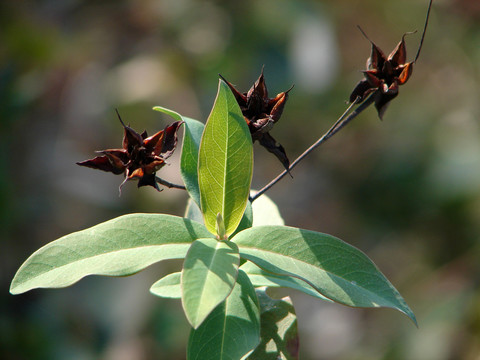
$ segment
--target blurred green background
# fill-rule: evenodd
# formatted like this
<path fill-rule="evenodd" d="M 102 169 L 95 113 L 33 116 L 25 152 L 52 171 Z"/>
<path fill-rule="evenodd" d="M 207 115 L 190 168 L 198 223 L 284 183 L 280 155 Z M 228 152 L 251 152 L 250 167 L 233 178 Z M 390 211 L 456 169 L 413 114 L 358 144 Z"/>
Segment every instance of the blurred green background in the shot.
<path fill-rule="evenodd" d="M 387 55 L 407 31 L 422 29 L 428 0 L 343 0 L 339 1 L 283 0 L 203 1 L 199 0 L 91 1 L 72 0 L 0 1 L 0 201 L 1 273 L 0 351 L 2 359 L 116 359 L 183 359 L 189 330 L 179 302 L 156 298 L 147 291 L 152 283 L 168 272 L 179 268 L 181 263 L 161 263 L 129 278 L 90 277 L 64 290 L 36 290 L 15 297 L 7 293 L 10 282 L 21 263 L 37 248 L 63 235 L 129 212 L 166 212 L 182 215 L 187 195 L 180 190 L 139 189 L 129 182 L 117 196 L 122 177 L 79 167 L 74 163 L 94 156 L 94 150 L 121 147 L 122 129 L 113 110 L 118 108 L 124 120 L 138 131 L 156 132 L 172 120 L 150 109 L 158 104 L 205 122 L 214 100 L 219 72 L 244 92 L 254 83 L 263 65 L 271 96 L 294 85 L 284 113 L 271 134 L 285 147 L 291 161 L 319 137 L 345 109 L 348 96 L 362 74 L 371 47 L 356 28 L 358 23 Z M 386 112 L 382 123 L 372 107 L 297 167 L 291 179 L 287 177 L 267 194 L 278 204 L 287 224 L 333 234 L 366 252 L 398 288 L 418 318 L 419 330 L 402 314 L 388 309 L 352 309 L 292 293 L 299 320 L 302 359 L 384 359 L 435 360 L 480 358 L 480 221 L 480 2 L 476 0 L 436 0 L 423 50 L 412 77 Z M 280 162 L 256 144 L 254 188 L 260 188 L 283 169 Z M 160 174 L 169 181 L 180 182 L 177 152 Z M 409 60 L 415 55 L 420 33 L 406 37 Z"/>

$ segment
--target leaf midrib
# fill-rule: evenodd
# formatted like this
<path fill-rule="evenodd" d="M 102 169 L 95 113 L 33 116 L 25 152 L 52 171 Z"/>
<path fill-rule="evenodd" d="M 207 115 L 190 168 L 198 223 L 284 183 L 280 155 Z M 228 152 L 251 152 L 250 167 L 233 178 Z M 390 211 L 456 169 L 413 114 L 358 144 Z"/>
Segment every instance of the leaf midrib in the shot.
<path fill-rule="evenodd" d="M 230 123 L 227 118 L 226 125 L 226 134 L 227 132 L 226 141 L 226 151 L 224 154 L 224 164 L 222 194 L 222 200 L 221 215 L 223 219 L 223 220 L 225 224 L 225 215 L 226 193 L 226 186 L 228 158 L 229 145 L 230 141 L 229 124 Z M 226 109 L 227 117 L 230 117 L 230 114 L 228 104 L 228 96 L 224 96 L 225 101 L 225 105 Z"/>

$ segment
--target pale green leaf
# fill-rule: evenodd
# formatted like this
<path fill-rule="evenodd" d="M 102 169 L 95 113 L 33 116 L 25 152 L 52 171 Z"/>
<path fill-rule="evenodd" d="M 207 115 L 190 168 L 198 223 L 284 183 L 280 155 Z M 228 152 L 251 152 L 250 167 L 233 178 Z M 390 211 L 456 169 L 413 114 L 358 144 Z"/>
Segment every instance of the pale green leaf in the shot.
<path fill-rule="evenodd" d="M 235 284 L 238 272 L 238 268 L 240 259 L 237 246 L 229 241 L 219 241 L 209 238 L 194 241 L 186 256 L 183 267 L 181 279 L 182 293 L 182 304 L 188 320 L 193 328 L 197 328 L 218 304 L 225 300 L 232 290 Z"/>
<path fill-rule="evenodd" d="M 200 205 L 200 197 L 198 183 L 198 176 L 197 172 L 198 164 L 198 152 L 202 134 L 204 129 L 204 124 L 199 121 L 183 116 L 174 111 L 165 108 L 160 106 L 157 106 L 152 109 L 169 115 L 178 121 L 184 121 L 184 132 L 182 150 L 180 165 L 180 169 L 183 181 L 187 190 L 196 203 Z"/>
<path fill-rule="evenodd" d="M 403 312 L 415 322 L 415 316 L 399 293 L 374 264 L 363 252 L 335 237 L 316 232 L 281 226 L 262 226 L 248 229 L 239 233 L 231 240 L 239 246 L 241 257 L 254 263 L 266 271 L 282 275 L 288 275 L 297 277 L 309 284 L 324 296 L 336 302 L 355 307 L 389 307 Z"/>
<path fill-rule="evenodd" d="M 159 280 L 150 287 L 150 292 L 154 295 L 165 298 L 176 299 L 180 299 L 182 296 L 182 289 L 180 285 L 180 280 L 181 272 L 175 272 L 165 276 Z"/>
<path fill-rule="evenodd" d="M 203 224 L 203 215 L 199 207 L 195 201 L 194 202 L 190 196 L 187 201 L 187 204 L 185 212 L 185 217 L 191 220 L 193 220 Z"/>
<path fill-rule="evenodd" d="M 253 154 L 251 136 L 245 120 L 235 98 L 226 84 L 220 79 L 216 100 L 211 113 L 207 121 L 200 146 L 198 169 L 201 207 L 207 229 L 216 235 L 216 224 L 217 214 L 221 214 L 225 224 L 226 234 L 230 235 L 234 232 L 241 220 L 246 206 L 252 177 L 253 165 Z"/>
<path fill-rule="evenodd" d="M 237 282 L 232 292 L 228 298 L 214 309 L 197 330 L 193 329 L 190 335 L 187 351 L 187 360 L 232 360 L 240 359 L 254 349 L 260 341 L 260 317 L 258 300 L 255 291 L 246 274 L 241 269 L 238 273 Z"/>
<path fill-rule="evenodd" d="M 254 351 L 248 358 L 248 360 L 293 360 L 298 359 L 299 349 L 299 339 L 297 325 L 297 317 L 291 299 L 287 297 L 277 300 L 270 298 L 263 289 L 256 290 L 259 301 L 261 312 L 261 342 Z"/>
<path fill-rule="evenodd" d="M 167 259 L 173 259 L 184 258 L 192 242 L 196 239 L 211 236 L 204 226 L 190 220 L 170 215 L 156 214 L 132 214 L 119 217 L 87 229 L 67 235 L 46 245 L 30 256 L 20 268 L 12 282 L 10 290 L 11 294 L 19 294 L 35 288 L 54 288 L 65 287 L 74 283 L 88 275 L 123 276 L 133 274 L 156 262 Z"/>
<path fill-rule="evenodd" d="M 284 221 L 281 215 L 277 206 L 267 195 L 263 194 L 252 203 L 253 219 L 253 227 L 265 225 L 284 225 Z M 251 195 L 253 195 L 257 192 L 253 191 L 252 190 Z"/>

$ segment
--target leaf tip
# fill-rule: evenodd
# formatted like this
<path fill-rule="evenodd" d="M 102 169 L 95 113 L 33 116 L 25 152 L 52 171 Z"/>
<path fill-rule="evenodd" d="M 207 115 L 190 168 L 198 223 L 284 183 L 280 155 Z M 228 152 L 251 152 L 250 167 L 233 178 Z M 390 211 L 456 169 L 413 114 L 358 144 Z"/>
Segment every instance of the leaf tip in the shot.
<path fill-rule="evenodd" d="M 18 284 L 15 277 L 13 279 L 9 289 L 9 293 L 12 295 L 18 295 L 24 293 L 30 289 L 26 289 L 26 290 L 22 288 L 21 284 Z"/>
<path fill-rule="evenodd" d="M 9 290 L 9 293 L 12 295 L 17 295 L 21 293 L 16 291 L 14 286 L 11 286 Z"/>
<path fill-rule="evenodd" d="M 407 306 L 407 309 L 404 311 L 403 311 L 405 315 L 409 316 L 408 317 L 413 323 L 416 327 L 418 330 L 419 328 L 419 326 L 415 315 L 411 309 Z"/>

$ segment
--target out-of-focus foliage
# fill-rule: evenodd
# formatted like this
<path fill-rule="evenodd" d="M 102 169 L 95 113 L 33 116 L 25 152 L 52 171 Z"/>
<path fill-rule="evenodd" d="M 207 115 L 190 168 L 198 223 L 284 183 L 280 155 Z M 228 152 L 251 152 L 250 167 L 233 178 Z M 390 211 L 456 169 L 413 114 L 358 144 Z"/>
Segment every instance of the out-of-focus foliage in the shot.
<path fill-rule="evenodd" d="M 182 215 L 186 195 L 180 190 L 155 191 L 128 184 L 118 198 L 118 178 L 75 166 L 75 162 L 92 156 L 94 148 L 118 148 L 122 131 L 113 109 L 118 108 L 125 122 L 153 133 L 172 120 L 150 109 L 157 104 L 205 122 L 214 99 L 219 73 L 227 77 L 240 91 L 247 91 L 264 64 L 267 84 L 272 96 L 295 83 L 284 113 L 271 134 L 283 145 L 292 160 L 323 133 L 343 110 L 348 96 L 361 75 L 371 47 L 354 26 L 359 23 L 380 48 L 392 48 L 404 32 L 422 28 L 427 0 L 385 1 L 248 0 L 240 1 L 169 0 L 126 1 L 0 1 L 0 194 L 1 279 L 0 348 L 4 359 L 184 359 L 188 326 L 176 301 L 159 299 L 147 293 L 148 287 L 168 270 L 179 268 L 179 263 L 157 265 L 133 278 L 109 279 L 91 278 L 63 291 L 41 290 L 14 297 L 7 293 L 14 272 L 30 253 L 52 239 L 128 212 L 168 212 Z M 406 318 L 392 311 L 350 309 L 293 293 L 301 341 L 301 359 L 474 359 L 480 351 L 480 242 L 480 46 L 480 9 L 477 0 L 435 0 L 424 48 L 411 78 L 387 110 L 383 122 L 379 122 L 373 107 L 314 153 L 268 193 L 278 204 L 287 224 L 333 234 L 366 251 L 407 300 L 420 323 L 417 331 Z M 254 185 L 257 189 L 282 170 L 280 162 L 256 144 Z M 180 183 L 177 153 L 161 171 L 166 180 Z M 406 37 L 409 60 L 415 55 L 419 34 Z"/>

